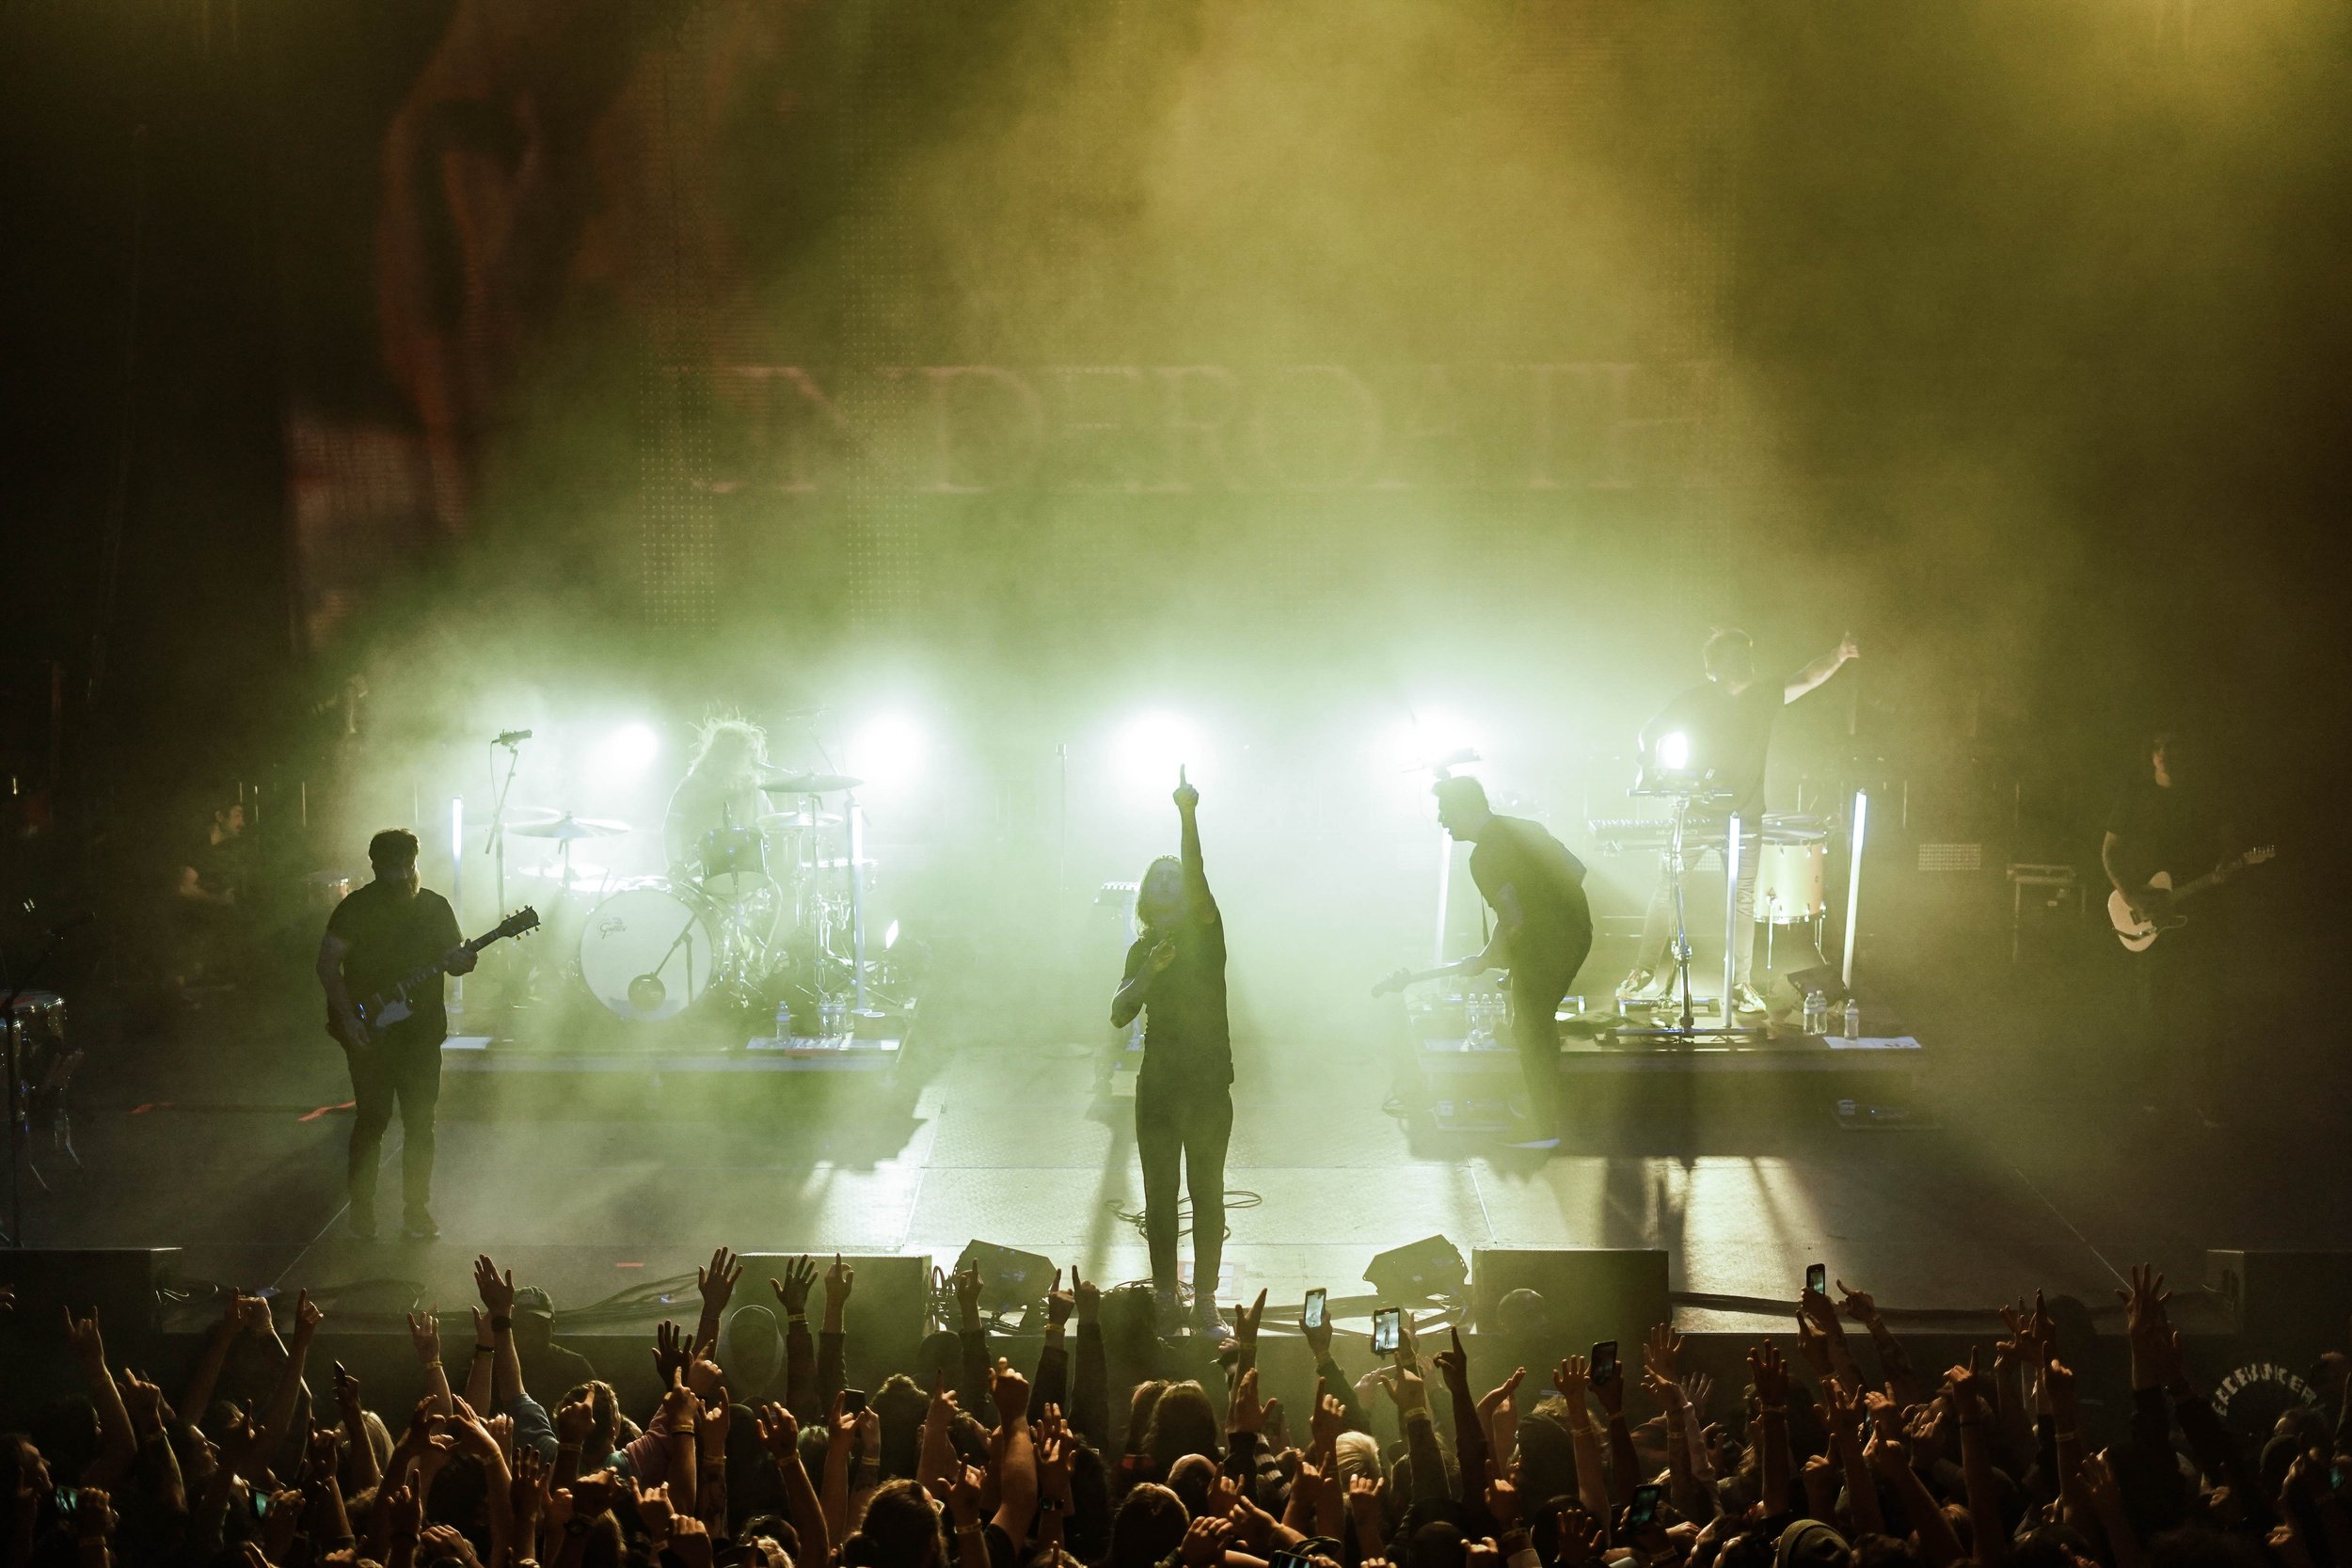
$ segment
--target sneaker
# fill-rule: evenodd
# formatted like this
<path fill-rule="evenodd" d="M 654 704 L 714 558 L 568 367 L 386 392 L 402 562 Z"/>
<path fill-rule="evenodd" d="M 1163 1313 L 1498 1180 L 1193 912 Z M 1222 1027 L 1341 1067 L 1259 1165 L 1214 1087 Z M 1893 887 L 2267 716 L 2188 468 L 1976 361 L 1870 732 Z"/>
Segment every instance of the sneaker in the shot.
<path fill-rule="evenodd" d="M 1194 1331 L 1197 1336 L 1218 1343 L 1232 1336 L 1232 1329 L 1223 1319 L 1217 1305 L 1212 1299 L 1195 1302 L 1194 1312 Z"/>
<path fill-rule="evenodd" d="M 1156 1331 L 1162 1338 L 1172 1338 L 1181 1334 L 1184 1323 L 1184 1318 L 1174 1291 L 1170 1288 L 1155 1288 L 1153 1291 Z"/>
<path fill-rule="evenodd" d="M 1751 984 L 1741 983 L 1734 987 L 1734 1000 L 1736 1011 L 1742 1015 L 1759 1015 L 1768 1012 L 1767 1002 Z"/>
<path fill-rule="evenodd" d="M 441 1231 L 428 1211 L 420 1210 L 408 1215 L 404 1224 L 404 1236 L 414 1241 L 431 1241 L 439 1239 Z"/>
<path fill-rule="evenodd" d="M 350 1239 L 361 1242 L 373 1242 L 377 1236 L 376 1223 L 373 1214 L 366 1214 L 354 1211 L 348 1214 L 346 1222 L 346 1232 Z"/>

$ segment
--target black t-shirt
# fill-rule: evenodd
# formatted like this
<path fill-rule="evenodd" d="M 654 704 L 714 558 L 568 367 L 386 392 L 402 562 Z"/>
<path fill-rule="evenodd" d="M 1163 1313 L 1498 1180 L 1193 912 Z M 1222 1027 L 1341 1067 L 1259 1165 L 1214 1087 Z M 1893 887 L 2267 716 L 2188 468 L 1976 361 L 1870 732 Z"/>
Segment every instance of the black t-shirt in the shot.
<path fill-rule="evenodd" d="M 421 888 L 412 899 L 402 888 L 379 879 L 366 884 L 344 898 L 331 913 L 326 932 L 348 945 L 342 967 L 346 989 L 355 1005 L 442 957 L 464 940 L 450 904 L 439 894 Z M 389 1031 L 396 1038 L 437 1045 L 448 1033 L 442 982 L 437 976 L 415 988 L 410 996 L 411 1016 Z"/>
<path fill-rule="evenodd" d="M 1226 968 L 1227 953 L 1221 919 L 1214 915 L 1202 920 L 1182 922 L 1167 929 L 1146 929 L 1129 948 L 1121 984 L 1147 971 L 1152 951 L 1165 936 L 1174 941 L 1177 954 L 1168 968 L 1150 979 L 1145 1001 L 1145 1059 L 1138 1077 L 1154 1083 L 1221 1088 L 1234 1081 L 1227 1009 Z"/>
<path fill-rule="evenodd" d="M 747 777 L 731 782 L 706 778 L 691 773 L 682 780 L 672 796 L 665 814 L 664 832 L 665 850 L 672 865 L 692 864 L 701 859 L 704 834 L 721 827 L 752 828 L 766 809 L 765 799 Z"/>
<path fill-rule="evenodd" d="M 1785 703 L 1785 688 L 1776 681 L 1758 678 L 1735 696 L 1716 682 L 1707 682 L 1680 693 L 1649 727 L 1654 751 L 1659 738 L 1678 732 L 1688 736 L 1690 769 L 1702 774 L 1713 769 L 1716 787 L 1734 795 L 1728 809 L 1740 815 L 1744 832 L 1758 831 L 1765 807 L 1765 774 L 1772 728 Z"/>
<path fill-rule="evenodd" d="M 1471 850 L 1469 870 L 1486 902 L 1500 911 L 1503 888 L 1509 888 L 1523 923 L 1509 943 L 1513 965 L 1541 966 L 1549 955 L 1565 959 L 1580 955 L 1590 943 L 1592 926 L 1588 903 L 1582 886 L 1586 866 L 1541 825 L 1530 820 L 1498 815 L 1491 818 Z"/>
<path fill-rule="evenodd" d="M 2158 872 L 2169 870 L 2176 886 L 2209 873 L 2223 859 L 2234 852 L 2207 796 L 2188 784 L 2160 786 L 2148 777 L 2128 786 L 2107 814 L 2106 826 L 2121 842 L 2116 863 L 2128 881 L 2145 883 Z"/>

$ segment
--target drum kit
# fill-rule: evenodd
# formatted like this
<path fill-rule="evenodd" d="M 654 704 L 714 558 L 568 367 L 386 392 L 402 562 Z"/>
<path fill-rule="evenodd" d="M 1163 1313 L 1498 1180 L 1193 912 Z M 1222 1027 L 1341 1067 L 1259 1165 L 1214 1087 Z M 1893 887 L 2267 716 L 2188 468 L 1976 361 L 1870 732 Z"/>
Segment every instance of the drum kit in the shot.
<path fill-rule="evenodd" d="M 707 1003 L 744 1010 L 805 1007 L 828 1032 L 847 1032 L 850 1012 L 866 1010 L 863 886 L 872 863 L 859 857 L 858 777 L 763 768 L 755 782 L 768 807 L 748 824 L 726 821 L 703 832 L 684 862 L 665 875 L 616 879 L 602 865 L 574 857 L 574 846 L 587 840 L 619 838 L 635 831 L 628 822 L 540 810 L 506 823 L 504 833 L 552 844 L 555 855 L 531 875 L 554 885 L 539 895 L 562 939 L 554 945 L 555 962 L 612 1017 L 639 1023 L 665 1023 Z"/>

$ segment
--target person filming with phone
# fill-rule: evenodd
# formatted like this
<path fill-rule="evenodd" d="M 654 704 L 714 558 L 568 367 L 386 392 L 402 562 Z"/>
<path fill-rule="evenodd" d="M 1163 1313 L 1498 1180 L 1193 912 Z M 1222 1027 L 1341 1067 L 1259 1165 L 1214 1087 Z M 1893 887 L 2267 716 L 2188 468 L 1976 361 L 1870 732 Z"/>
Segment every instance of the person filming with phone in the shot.
<path fill-rule="evenodd" d="M 1196 814 L 1200 797 L 1182 770 L 1172 798 L 1182 823 L 1179 858 L 1159 857 L 1146 871 L 1136 900 L 1136 931 L 1111 1009 L 1111 1024 L 1122 1029 L 1143 1014 L 1145 1055 L 1136 1087 L 1136 1138 L 1143 1175 L 1146 1226 L 1154 1291 L 1163 1333 L 1178 1326 L 1179 1177 L 1190 1191 L 1193 1252 L 1193 1322 L 1198 1332 L 1215 1341 L 1228 1333 L 1215 1302 L 1224 1237 L 1224 1164 L 1232 1126 L 1232 1067 L 1227 1011 L 1225 935 L 1206 878 Z"/>

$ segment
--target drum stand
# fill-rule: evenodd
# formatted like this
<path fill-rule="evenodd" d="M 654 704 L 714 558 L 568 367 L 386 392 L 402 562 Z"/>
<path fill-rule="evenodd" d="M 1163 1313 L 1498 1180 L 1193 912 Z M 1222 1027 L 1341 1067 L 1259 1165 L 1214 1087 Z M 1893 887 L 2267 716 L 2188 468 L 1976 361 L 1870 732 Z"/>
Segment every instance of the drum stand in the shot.
<path fill-rule="evenodd" d="M 1689 1042 L 1704 1039 L 1738 1039 L 1763 1034 L 1762 1028 L 1734 1024 L 1735 1000 L 1737 903 L 1741 847 L 1740 819 L 1736 813 L 1728 818 L 1725 853 L 1726 887 L 1724 925 L 1725 940 L 1720 1023 L 1703 1028 L 1695 1023 L 1689 974 L 1692 951 L 1688 933 L 1683 877 L 1685 831 L 1688 811 L 1693 798 L 1711 794 L 1702 781 L 1663 790 L 1674 797 L 1667 863 L 1673 890 L 1675 927 L 1672 947 L 1680 999 L 1679 1022 L 1638 1027 L 1620 1027 L 1611 1032 L 1618 1037 Z"/>
<path fill-rule="evenodd" d="M 67 926 L 50 929 L 48 944 L 27 968 L 24 978 L 11 983 L 0 973 L 0 986 L 8 986 L 6 1000 L 0 1000 L 0 1029 L 5 1029 L 6 1107 L 8 1211 L 6 1231 L 0 1234 L 0 1245 L 18 1250 L 25 1245 L 23 1202 L 23 1168 L 30 1161 L 29 1130 L 30 1102 L 22 1077 L 22 1022 L 17 1006 L 62 948 Z"/>

